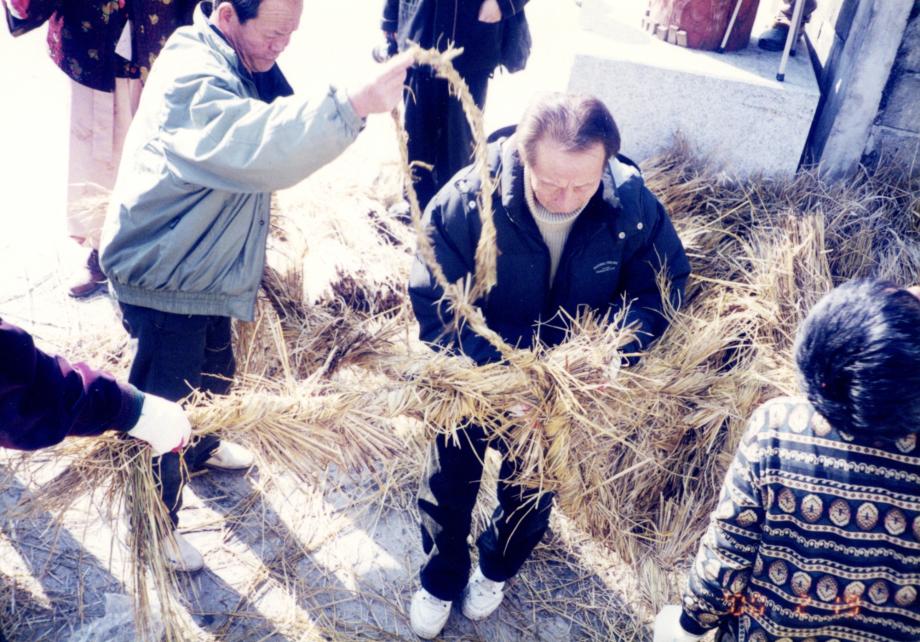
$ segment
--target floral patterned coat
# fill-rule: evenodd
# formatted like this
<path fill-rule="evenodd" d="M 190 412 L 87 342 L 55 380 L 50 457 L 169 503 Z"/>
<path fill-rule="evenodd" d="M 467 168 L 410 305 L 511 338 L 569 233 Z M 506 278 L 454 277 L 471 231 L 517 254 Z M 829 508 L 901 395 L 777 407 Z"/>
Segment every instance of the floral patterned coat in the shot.
<path fill-rule="evenodd" d="M 195 0 L 5 0 L 4 6 L 10 31 L 15 36 L 22 35 L 48 22 L 48 43 L 52 60 L 74 81 L 96 90 L 113 92 L 116 77 L 138 78 L 145 80 L 151 66 L 167 39 L 177 27 L 190 23 Z M 128 20 L 131 21 L 132 58 L 128 61 L 115 53 L 116 46 Z"/>

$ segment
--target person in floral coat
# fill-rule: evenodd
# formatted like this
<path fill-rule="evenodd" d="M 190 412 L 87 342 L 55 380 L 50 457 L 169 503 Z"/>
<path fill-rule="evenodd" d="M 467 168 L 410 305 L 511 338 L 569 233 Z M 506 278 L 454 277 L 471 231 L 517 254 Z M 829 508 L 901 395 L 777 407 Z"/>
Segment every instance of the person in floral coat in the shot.
<path fill-rule="evenodd" d="M 85 298 L 105 290 L 106 279 L 98 265 L 98 248 L 108 195 L 114 185 L 124 137 L 138 104 L 141 88 L 152 64 L 166 40 L 177 27 L 190 23 L 195 0 L 5 0 L 7 22 L 12 35 L 19 36 L 47 23 L 49 52 L 53 61 L 71 80 L 71 126 L 67 205 L 67 225 L 69 235 L 90 250 L 86 265 L 87 273 L 69 292 L 76 298 Z"/>

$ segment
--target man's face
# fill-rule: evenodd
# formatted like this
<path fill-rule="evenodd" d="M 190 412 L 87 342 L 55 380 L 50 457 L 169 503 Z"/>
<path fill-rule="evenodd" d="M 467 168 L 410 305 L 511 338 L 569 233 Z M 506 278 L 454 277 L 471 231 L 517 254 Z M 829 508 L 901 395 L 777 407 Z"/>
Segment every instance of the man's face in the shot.
<path fill-rule="evenodd" d="M 600 142 L 584 150 L 575 152 L 568 151 L 558 142 L 550 138 L 544 138 L 537 142 L 530 167 L 531 185 L 538 202 L 550 212 L 560 214 L 572 212 L 585 205 L 598 189 L 606 161 L 606 150 Z"/>
<path fill-rule="evenodd" d="M 251 72 L 265 72 L 272 68 L 278 58 L 288 44 L 292 33 L 298 28 L 303 6 L 302 0 L 263 0 L 255 17 L 241 24 L 230 3 L 222 3 L 219 7 L 218 26 L 230 42 L 245 67 Z"/>

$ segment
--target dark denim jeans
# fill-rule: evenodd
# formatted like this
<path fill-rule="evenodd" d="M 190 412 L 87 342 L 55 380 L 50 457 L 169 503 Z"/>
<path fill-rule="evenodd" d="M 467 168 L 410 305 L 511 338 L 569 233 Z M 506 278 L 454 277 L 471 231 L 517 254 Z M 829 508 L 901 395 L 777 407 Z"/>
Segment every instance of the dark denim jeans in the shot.
<path fill-rule="evenodd" d="M 157 395 L 176 402 L 196 389 L 218 394 L 226 394 L 236 367 L 232 349 L 231 322 L 229 317 L 173 314 L 139 306 L 121 304 L 124 327 L 137 342 L 137 349 L 129 375 L 129 382 L 142 391 Z M 182 490 L 187 480 L 178 454 L 169 453 L 153 459 L 154 475 L 160 487 L 161 495 L 174 525 L 178 525 L 178 512 L 182 504 Z M 188 470 L 200 468 L 219 444 L 219 439 L 211 434 L 196 440 L 185 450 L 184 457 Z"/>
<path fill-rule="evenodd" d="M 420 572 L 422 587 L 441 600 L 455 600 L 461 596 L 470 575 L 471 559 L 467 539 L 471 530 L 472 512 L 480 486 L 487 443 L 483 429 L 472 425 L 458 431 L 459 443 L 455 443 L 449 436 L 439 436 L 432 441 L 418 497 L 420 513 L 423 548 L 428 557 Z M 494 512 L 490 523 L 477 540 L 480 567 L 486 577 L 495 581 L 504 581 L 515 575 L 544 535 L 548 525 L 554 495 L 514 484 L 517 473 L 516 463 L 507 453 L 503 443 L 497 441 L 492 443 L 503 455 L 498 484 L 499 505 Z"/>

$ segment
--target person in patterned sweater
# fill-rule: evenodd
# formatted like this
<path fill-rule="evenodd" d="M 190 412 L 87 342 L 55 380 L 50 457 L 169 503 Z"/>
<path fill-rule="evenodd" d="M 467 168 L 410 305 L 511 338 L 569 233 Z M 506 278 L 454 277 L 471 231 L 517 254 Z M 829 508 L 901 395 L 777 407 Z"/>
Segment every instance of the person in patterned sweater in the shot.
<path fill-rule="evenodd" d="M 920 423 L 920 288 L 904 289 L 880 279 L 847 282 L 821 298 L 799 330 L 794 353 L 807 398 L 783 397 L 766 402 L 754 414 L 723 485 L 719 501 L 692 567 L 681 607 L 665 607 L 656 622 L 655 642 L 694 640 L 717 628 L 716 642 L 808 641 L 813 642 L 878 642 L 920 640 L 920 451 L 917 446 Z"/>

